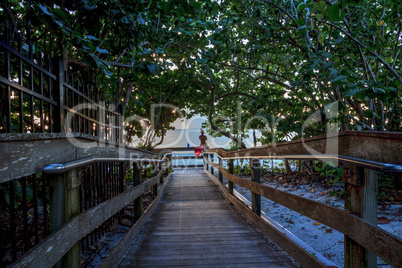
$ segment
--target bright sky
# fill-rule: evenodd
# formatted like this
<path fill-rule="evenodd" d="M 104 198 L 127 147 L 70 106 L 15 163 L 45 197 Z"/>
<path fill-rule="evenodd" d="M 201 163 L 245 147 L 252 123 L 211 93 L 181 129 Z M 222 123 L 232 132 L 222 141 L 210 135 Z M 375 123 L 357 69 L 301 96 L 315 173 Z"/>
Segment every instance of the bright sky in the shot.
<path fill-rule="evenodd" d="M 203 122 L 207 121 L 208 118 L 196 115 L 190 119 L 179 119 L 175 121 L 172 125 L 176 128 L 174 131 L 168 131 L 165 137 L 165 139 L 162 145 L 157 148 L 178 147 L 187 147 L 187 143 L 191 147 L 198 146 L 200 142 L 199 141 L 198 136 L 200 135 L 200 131 Z M 213 137 L 205 133 L 208 139 L 207 143 L 210 148 L 219 147 L 227 148 L 230 147 L 230 139 L 223 137 Z M 245 140 L 247 147 L 253 147 L 252 132 L 251 130 L 248 134 L 249 134 L 249 138 Z M 261 134 L 257 131 L 255 136 L 260 137 Z M 259 143 L 256 145 L 260 145 Z"/>

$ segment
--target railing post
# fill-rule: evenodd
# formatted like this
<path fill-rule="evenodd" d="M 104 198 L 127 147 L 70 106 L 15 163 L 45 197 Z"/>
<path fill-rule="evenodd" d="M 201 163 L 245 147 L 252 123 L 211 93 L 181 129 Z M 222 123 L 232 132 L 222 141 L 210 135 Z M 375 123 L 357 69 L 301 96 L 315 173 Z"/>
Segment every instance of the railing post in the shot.
<path fill-rule="evenodd" d="M 119 126 L 120 128 L 118 132 L 119 136 L 118 134 L 119 143 L 122 144 L 123 142 L 123 125 L 124 117 L 123 110 L 123 106 L 121 103 L 118 107 L 118 111 L 120 114 L 118 117 L 119 122 Z"/>
<path fill-rule="evenodd" d="M 101 129 L 102 126 L 101 125 L 102 120 L 101 115 L 102 117 L 101 112 L 100 103 L 98 103 L 96 107 L 96 112 L 97 116 L 95 117 L 98 122 L 97 125 L 96 132 L 96 136 L 100 139 L 102 134 Z"/>
<path fill-rule="evenodd" d="M 133 165 L 133 173 L 134 183 L 134 187 L 140 185 L 142 182 L 142 167 L 140 162 L 134 162 Z M 139 197 L 134 200 L 134 220 L 136 221 L 141 217 L 143 208 L 142 195 L 139 196 Z"/>
<path fill-rule="evenodd" d="M 260 167 L 260 160 L 258 159 L 252 159 L 250 165 L 251 163 L 251 181 L 258 183 L 260 183 L 261 172 Z M 261 216 L 261 196 L 253 192 L 251 193 L 252 197 L 252 211 L 259 216 Z"/>
<path fill-rule="evenodd" d="M 218 173 L 220 183 L 223 183 L 223 175 L 221 171 L 220 170 L 219 168 Z M 222 157 L 221 159 L 218 155 L 219 162 L 219 166 L 222 167 L 223 167 L 223 162 Z"/>
<path fill-rule="evenodd" d="M 82 183 L 79 181 L 77 169 L 66 172 L 66 196 L 65 194 L 66 202 L 66 222 L 72 218 L 80 213 L 80 198 L 79 185 Z M 80 255 L 80 243 L 78 242 L 70 249 L 66 256 L 67 258 L 67 267 L 80 267 L 81 256 Z"/>
<path fill-rule="evenodd" d="M 158 195 L 158 183 L 155 183 L 152 188 L 153 193 L 155 196 Z M 153 177 L 157 176 L 158 173 L 157 169 L 157 165 L 155 162 L 153 165 Z"/>
<path fill-rule="evenodd" d="M 63 174 L 48 177 L 50 177 L 50 231 L 52 232 L 57 230 L 66 222 L 80 213 L 80 196 L 79 188 L 80 182 L 78 179 L 77 169 L 74 169 Z M 64 258 L 59 261 L 56 267 L 80 267 L 80 243 L 77 243 L 68 251 Z"/>
<path fill-rule="evenodd" d="M 163 168 L 162 163 L 163 162 L 158 162 L 158 168 L 159 172 L 158 173 L 162 171 Z M 162 173 L 160 177 L 160 181 L 159 179 L 160 185 L 162 185 L 164 181 L 164 173 Z"/>
<path fill-rule="evenodd" d="M 205 170 L 209 171 L 208 170 L 208 167 L 209 169 L 207 162 L 208 158 L 208 154 L 207 153 L 203 153 L 204 161 L 204 166 Z"/>
<path fill-rule="evenodd" d="M 166 178 L 169 174 L 169 165 L 170 167 L 169 161 L 169 157 L 166 158 L 167 160 L 165 163 L 164 177 Z M 162 164 L 163 166 L 163 163 Z"/>
<path fill-rule="evenodd" d="M 210 158 L 212 164 L 214 160 L 214 154 L 212 154 L 214 153 L 210 154 Z M 211 163 L 210 171 L 213 176 L 214 173 L 214 169 Z"/>
<path fill-rule="evenodd" d="M 56 175 L 48 175 L 49 179 L 49 189 L 50 187 L 49 196 L 49 203 L 50 229 L 50 233 L 56 231 L 66 222 L 65 207 L 65 192 L 66 186 L 64 178 L 64 174 L 60 174 Z M 62 258 L 55 266 L 56 268 L 60 268 L 65 266 L 65 258 Z"/>
<path fill-rule="evenodd" d="M 233 174 L 234 168 L 233 163 L 233 159 L 229 159 L 228 162 L 228 172 L 231 174 Z M 228 191 L 232 196 L 233 194 L 233 189 L 234 187 L 233 182 L 228 179 Z"/>
<path fill-rule="evenodd" d="M 106 139 L 105 134 L 106 113 L 105 111 L 104 102 L 102 101 L 101 100 L 98 104 L 97 108 L 98 114 L 99 127 L 98 130 L 98 137 L 100 140 L 101 141 Z"/>
<path fill-rule="evenodd" d="M 344 169 L 345 191 L 345 210 L 350 212 L 362 218 L 373 225 L 377 225 L 377 199 L 378 177 L 378 171 L 355 167 L 350 168 L 352 169 Z M 377 259 L 375 255 L 346 235 L 345 234 L 344 251 L 345 249 L 344 256 L 345 256 L 344 263 L 345 268 L 377 267 Z"/>
<path fill-rule="evenodd" d="M 64 64 L 63 59 L 60 58 L 57 63 L 58 63 L 57 68 L 57 87 L 55 87 L 55 97 L 57 104 L 56 110 L 55 113 L 55 132 L 63 133 L 67 132 L 65 131 L 64 120 L 64 68 Z"/>

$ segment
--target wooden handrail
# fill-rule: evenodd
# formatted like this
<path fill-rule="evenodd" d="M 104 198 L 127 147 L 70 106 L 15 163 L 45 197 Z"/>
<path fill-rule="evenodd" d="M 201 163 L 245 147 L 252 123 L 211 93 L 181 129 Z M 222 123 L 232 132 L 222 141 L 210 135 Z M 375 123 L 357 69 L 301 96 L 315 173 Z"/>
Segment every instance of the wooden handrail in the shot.
<path fill-rule="evenodd" d="M 402 164 L 402 133 L 398 132 L 361 131 L 343 131 L 335 133 L 290 141 L 280 142 L 270 145 L 266 145 L 234 151 L 228 151 L 220 148 L 210 149 L 208 151 L 217 153 L 224 158 L 228 157 L 271 156 L 279 158 L 290 154 L 295 156 L 298 155 L 309 155 L 313 154 L 307 148 L 314 148 L 322 157 L 326 154 L 335 154 L 348 157 L 352 157 L 376 162 L 400 165 Z M 333 149 L 338 152 L 331 153 L 327 151 L 330 147 L 334 147 Z"/>
<path fill-rule="evenodd" d="M 375 170 L 394 173 L 402 173 L 402 165 L 383 163 L 375 161 L 367 160 L 359 158 L 340 155 L 296 155 L 266 156 L 255 155 L 239 156 L 222 157 L 219 153 L 221 149 L 212 149 L 204 153 L 207 154 L 216 154 L 219 158 L 223 160 L 238 159 L 276 159 L 299 160 L 305 160 L 332 161 L 336 162 L 340 164 L 347 164 L 365 168 L 369 168 Z"/>
<path fill-rule="evenodd" d="M 307 155 L 290 155 L 270 156 L 264 155 L 255 148 L 252 150 L 243 150 L 243 153 L 236 155 L 221 149 L 216 149 L 208 150 L 205 154 L 204 162 L 206 166 L 207 173 L 212 177 L 221 185 L 222 181 L 221 176 L 225 176 L 229 183 L 229 187 L 225 194 L 231 201 L 233 198 L 233 184 L 237 184 L 251 191 L 253 195 L 257 195 L 262 196 L 308 217 L 324 224 L 346 235 L 344 240 L 352 239 L 359 245 L 369 250 L 393 266 L 402 267 L 402 254 L 399 253 L 402 246 L 402 240 L 388 232 L 378 227 L 374 224 L 348 211 L 336 208 L 305 198 L 288 193 L 233 175 L 233 171 L 229 172 L 222 167 L 222 160 L 228 160 L 229 169 L 234 159 L 265 159 L 282 158 L 286 159 L 321 160 L 323 156 Z M 385 171 L 398 172 L 402 171 L 402 165 L 380 163 L 380 162 L 352 157 L 337 155 L 324 155 L 324 159 L 345 163 L 349 167 L 360 167 Z M 357 193 L 361 192 L 360 188 L 362 183 L 356 178 L 362 176 L 362 171 L 355 170 L 355 180 L 347 180 L 349 190 L 356 189 Z M 220 165 L 208 160 L 207 154 L 218 155 Z M 213 167 L 219 170 L 219 181 L 212 173 Z M 259 220 L 253 219 L 255 224 L 262 226 Z M 252 215 L 247 212 L 247 217 L 254 217 L 259 215 L 254 214 Z M 358 255 L 353 257 L 353 253 L 348 256 L 351 258 L 362 257 Z M 243 207 L 237 207 L 243 212 L 245 212 Z M 208 166 L 211 166 L 211 172 L 208 172 Z M 256 153 L 256 155 L 251 155 L 251 152 Z M 355 264 L 360 260 L 354 260 Z M 372 208 L 376 210 L 376 205 Z"/>
<path fill-rule="evenodd" d="M 90 164 L 94 163 L 111 162 L 130 162 L 153 163 L 162 163 L 167 155 L 171 155 L 171 153 L 168 153 L 164 155 L 162 159 L 142 158 L 101 158 L 91 157 L 70 162 L 69 162 L 65 164 L 52 164 L 44 166 L 43 171 L 46 174 L 59 174 L 79 167 Z"/>
<path fill-rule="evenodd" d="M 179 156 L 175 156 L 177 157 L 173 157 L 173 160 L 182 159 L 201 159 L 204 157 L 200 156 L 199 157 L 193 156 L 181 156 L 183 157 Z"/>
<path fill-rule="evenodd" d="M 215 163 L 205 160 L 207 164 L 215 167 L 230 181 L 238 185 L 288 208 L 328 226 L 338 231 L 347 235 L 352 238 L 357 242 L 371 251 L 378 256 L 396 267 L 402 263 L 402 254 L 399 253 L 402 246 L 402 240 L 388 232 L 371 224 L 357 216 L 344 210 L 326 205 L 309 199 L 278 190 L 268 186 L 256 183 L 229 173 L 221 166 Z"/>

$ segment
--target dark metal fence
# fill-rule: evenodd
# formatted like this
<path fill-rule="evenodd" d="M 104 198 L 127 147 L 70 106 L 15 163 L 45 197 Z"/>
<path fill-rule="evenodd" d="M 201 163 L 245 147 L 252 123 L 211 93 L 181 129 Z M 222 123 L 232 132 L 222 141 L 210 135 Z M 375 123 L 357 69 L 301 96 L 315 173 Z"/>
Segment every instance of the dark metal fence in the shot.
<path fill-rule="evenodd" d="M 86 84 L 78 77 L 64 69 L 64 62 L 60 59 L 53 59 L 47 54 L 36 48 L 29 40 L 24 40 L 20 35 L 17 41 L 10 41 L 9 29 L 6 23 L 4 39 L 0 41 L 0 133 L 48 133 L 57 132 L 61 133 L 76 132 L 86 134 L 103 139 L 115 142 L 122 142 L 122 119 L 117 107 L 100 99 L 96 88 L 92 85 Z"/>
<path fill-rule="evenodd" d="M 78 177 L 81 183 L 79 187 L 80 209 L 80 213 L 122 193 L 128 188 L 127 182 L 125 180 L 127 168 L 126 163 L 105 162 L 107 163 L 95 163 L 81 167 L 78 171 Z M 89 261 L 100 247 L 99 244 L 101 238 L 109 231 L 114 228 L 123 217 L 124 215 L 124 208 L 82 239 L 80 244 L 81 246 L 81 255 L 83 260 Z"/>
<path fill-rule="evenodd" d="M 1 217 L 0 226 L 0 258 L 1 256 L 0 266 L 4 266 L 14 261 L 34 246 L 38 244 L 40 240 L 48 236 L 49 232 L 49 182 L 46 177 L 40 173 L 26 177 L 0 184 L 0 213 Z"/>
<path fill-rule="evenodd" d="M 10 39 L 10 31 L 7 24 L 0 26 L 0 133 L 67 133 L 71 132 L 84 134 L 107 141 L 119 143 L 123 142 L 122 117 L 117 108 L 112 104 L 102 100 L 99 96 L 99 90 L 93 85 L 84 83 L 81 75 L 65 69 L 62 59 L 51 57 L 49 51 L 41 51 L 30 40 L 19 35 L 15 39 Z M 52 191 L 52 186 L 48 175 L 44 175 L 40 172 L 26 177 L 18 178 L 0 184 L 0 268 L 15 261 L 48 236 L 53 231 L 52 226 Z M 80 195 L 80 211 L 82 212 L 120 194 L 128 187 L 125 179 L 127 168 L 122 168 L 128 164 L 110 162 L 90 164 L 79 169 L 79 178 L 82 182 L 79 187 Z M 81 240 L 83 251 L 93 247 L 103 234 L 120 220 L 123 214 L 122 210 L 113 216 Z M 34 41 L 46 43 L 46 34 L 44 40 Z"/>
<path fill-rule="evenodd" d="M 1 115 L 0 120 L 0 133 L 9 133 L 60 132 L 56 125 L 57 113 L 56 108 L 58 104 L 56 93 L 57 78 L 52 72 L 52 60 L 49 58 L 43 59 L 42 51 L 38 51 L 35 56 L 38 56 L 39 60 L 34 60 L 33 44 L 24 45 L 21 36 L 18 40 L 16 49 L 12 47 L 8 39 L 8 27 L 5 41 L 0 40 L 0 61 L 1 65 L 0 82 L 1 97 L 0 110 Z"/>
<path fill-rule="evenodd" d="M 132 162 L 126 159 L 110 159 L 91 162 L 74 168 L 73 172 L 61 173 L 61 175 L 45 174 L 40 173 L 0 184 L 0 267 L 7 266 L 26 254 L 31 249 L 54 232 L 60 229 L 65 222 L 69 220 L 68 211 L 74 211 L 74 205 L 78 203 L 76 212 L 81 214 L 101 204 L 154 177 L 168 167 L 162 167 L 161 160 L 153 159 Z M 139 197 L 112 215 L 81 239 L 80 244 L 81 259 L 84 264 L 90 261 L 101 247 L 102 237 L 112 231 L 116 231 L 117 226 L 123 219 L 133 225 L 140 218 L 144 210 L 142 196 L 147 195 L 147 199 L 158 194 L 158 185 L 162 184 L 162 176 L 152 188 L 146 191 Z M 77 189 L 76 201 L 71 200 L 71 192 Z M 68 174 L 74 174 L 72 181 Z"/>

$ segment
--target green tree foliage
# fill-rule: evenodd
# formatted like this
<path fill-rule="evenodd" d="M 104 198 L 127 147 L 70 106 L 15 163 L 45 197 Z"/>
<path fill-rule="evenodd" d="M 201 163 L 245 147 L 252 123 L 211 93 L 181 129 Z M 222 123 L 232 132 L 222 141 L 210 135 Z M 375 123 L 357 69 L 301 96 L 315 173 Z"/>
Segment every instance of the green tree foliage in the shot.
<path fill-rule="evenodd" d="M 126 117 L 137 115 L 145 119 L 141 122 L 131 120 L 127 125 L 127 140 L 131 141 L 133 136 L 143 137 L 146 148 L 154 145 L 155 137 L 162 137 L 177 116 L 173 108 L 163 107 L 152 113 L 151 104 L 171 104 L 192 111 L 186 115 L 200 114 L 207 116 L 210 132 L 229 137 L 240 146 L 248 129 L 259 129 L 263 132 L 262 143 L 270 143 L 273 139 L 296 138 L 326 133 L 328 123 L 338 123 L 331 131 L 352 130 L 401 131 L 402 96 L 401 45 L 401 16 L 398 1 L 382 0 L 337 0 L 327 1 L 321 0 L 195 1 L 104 1 L 86 0 L 64 1 L 21 1 L 2 0 L 2 15 L 9 22 L 12 30 L 31 36 L 38 48 L 53 56 L 63 56 L 71 72 L 77 72 L 98 88 L 99 94 L 108 98 L 116 104 L 123 103 Z M 325 111 L 335 102 L 340 112 L 333 118 L 326 116 Z M 304 128 L 303 123 L 318 110 L 319 121 Z M 141 131 L 139 126 L 152 123 L 152 131 Z"/>
<path fill-rule="evenodd" d="M 196 52 L 198 63 L 208 69 L 209 83 L 212 117 L 219 121 L 218 115 L 226 115 L 233 119 L 224 121 L 232 126 L 238 121 L 239 113 L 233 112 L 235 104 L 242 103 L 242 120 L 260 117 L 250 124 L 242 124 L 243 127 L 265 129 L 275 127 L 278 135 L 283 137 L 292 133 L 294 138 L 300 137 L 303 122 L 316 111 L 321 111 L 321 121 L 304 129 L 304 136 L 315 135 L 325 133 L 328 121 L 337 122 L 339 127 L 332 130 L 373 130 L 400 131 L 401 127 L 401 30 L 401 15 L 395 1 L 290 1 L 223 1 L 218 8 L 218 15 L 208 22 L 210 26 L 207 31 L 209 43 L 207 47 Z M 330 103 L 337 103 L 340 113 L 332 119 L 325 116 L 325 111 Z M 264 131 L 264 140 L 273 135 L 272 131 Z M 208 110 L 205 106 L 196 111 L 208 115 Z"/>

